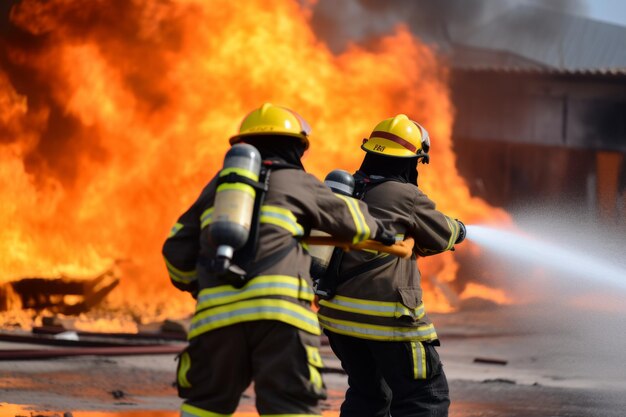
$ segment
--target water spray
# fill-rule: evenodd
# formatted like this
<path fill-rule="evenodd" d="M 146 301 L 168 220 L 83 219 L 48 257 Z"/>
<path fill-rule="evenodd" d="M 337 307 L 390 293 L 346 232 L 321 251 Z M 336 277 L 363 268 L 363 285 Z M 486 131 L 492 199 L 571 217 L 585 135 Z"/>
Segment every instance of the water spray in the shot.
<path fill-rule="evenodd" d="M 518 233 L 497 228 L 475 225 L 467 225 L 467 239 L 491 251 L 519 261 L 525 261 L 531 265 L 542 266 L 553 269 L 566 274 L 604 283 L 626 290 L 626 268 L 611 263 L 610 261 L 589 255 L 583 252 L 565 248 L 541 239 Z"/>

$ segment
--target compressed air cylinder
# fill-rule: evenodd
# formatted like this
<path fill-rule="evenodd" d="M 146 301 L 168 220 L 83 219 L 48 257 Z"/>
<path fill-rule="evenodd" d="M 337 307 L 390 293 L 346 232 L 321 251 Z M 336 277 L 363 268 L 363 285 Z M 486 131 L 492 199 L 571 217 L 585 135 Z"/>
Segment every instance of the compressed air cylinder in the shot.
<path fill-rule="evenodd" d="M 235 177 L 232 181 L 228 180 L 218 185 L 215 198 L 212 220 L 209 231 L 211 239 L 217 247 L 217 257 L 231 259 L 234 252 L 244 246 L 248 239 L 253 215 L 256 192 L 252 186 L 239 181 Z M 218 175 L 222 179 L 230 174 L 234 174 L 258 182 L 262 162 L 260 153 L 254 146 L 247 144 L 234 144 L 225 156 L 223 168 Z"/>
<path fill-rule="evenodd" d="M 334 250 L 335 246 L 315 245 L 310 245 L 309 250 L 312 260 L 310 272 L 314 280 L 320 280 L 325 274 Z M 352 175 L 346 171 L 337 169 L 330 172 L 325 178 L 324 182 L 334 193 L 352 197 L 355 186 L 355 181 Z M 327 233 L 314 229 L 310 231 L 310 236 L 329 236 Z"/>
<path fill-rule="evenodd" d="M 339 169 L 337 169 L 332 171 L 325 177 L 324 182 L 331 190 L 337 194 L 339 194 L 351 197 L 353 196 L 355 185 L 355 181 L 353 176 L 349 172 Z"/>

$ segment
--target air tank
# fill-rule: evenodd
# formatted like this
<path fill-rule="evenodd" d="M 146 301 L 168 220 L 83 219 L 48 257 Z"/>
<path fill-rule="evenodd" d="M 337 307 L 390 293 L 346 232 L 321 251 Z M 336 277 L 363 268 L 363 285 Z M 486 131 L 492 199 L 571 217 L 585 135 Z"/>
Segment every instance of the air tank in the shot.
<path fill-rule="evenodd" d="M 319 281 L 324 277 L 334 250 L 335 246 L 315 245 L 309 245 L 309 253 L 312 257 L 310 273 L 313 279 Z M 352 197 L 355 186 L 355 181 L 352 175 L 348 171 L 338 169 L 332 171 L 325 177 L 324 182 L 334 193 Z M 310 231 L 310 236 L 329 236 L 327 233 L 314 229 Z"/>
<path fill-rule="evenodd" d="M 256 191 L 251 185 L 241 182 L 240 178 L 244 177 L 254 182 L 258 182 L 262 161 L 260 153 L 254 146 L 247 144 L 236 144 L 225 155 L 223 169 L 218 173 L 219 180 L 216 192 L 212 220 L 209 231 L 211 239 L 217 247 L 217 258 L 222 259 L 232 260 L 234 252 L 245 245 L 249 236 L 253 214 Z"/>

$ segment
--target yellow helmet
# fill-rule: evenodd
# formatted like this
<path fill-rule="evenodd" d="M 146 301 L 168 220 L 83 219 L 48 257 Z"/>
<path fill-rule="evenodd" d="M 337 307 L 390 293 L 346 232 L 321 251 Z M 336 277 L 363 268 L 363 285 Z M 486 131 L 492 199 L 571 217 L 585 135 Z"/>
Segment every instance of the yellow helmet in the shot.
<path fill-rule="evenodd" d="M 287 108 L 274 105 L 270 103 L 265 103 L 259 108 L 252 111 L 243 119 L 238 134 L 230 138 L 230 144 L 235 144 L 245 139 L 245 137 L 256 135 L 279 135 L 292 136 L 300 139 L 307 149 L 309 145 L 308 137 L 311 131 L 309 124 L 299 115 L 295 112 Z"/>
<path fill-rule="evenodd" d="M 429 135 L 425 128 L 416 122 L 409 119 L 405 114 L 400 114 L 394 117 L 386 119 L 377 124 L 368 139 L 364 139 L 361 147 L 364 151 L 381 154 L 386 156 L 407 158 L 416 157 L 422 158 L 422 163 L 429 163 L 429 157 L 428 152 L 430 148 L 430 142 Z"/>

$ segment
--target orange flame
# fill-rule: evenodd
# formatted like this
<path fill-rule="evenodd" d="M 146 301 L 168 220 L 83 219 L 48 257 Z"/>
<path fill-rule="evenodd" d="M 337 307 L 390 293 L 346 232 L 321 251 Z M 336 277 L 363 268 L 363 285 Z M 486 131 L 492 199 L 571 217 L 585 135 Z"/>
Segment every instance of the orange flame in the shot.
<path fill-rule="evenodd" d="M 191 312 L 193 302 L 170 287 L 159 251 L 170 226 L 222 164 L 228 137 L 235 132 L 244 114 L 266 101 L 288 106 L 302 114 L 313 125 L 312 147 L 303 161 L 309 171 L 321 178 L 334 168 L 355 170 L 362 159 L 359 143 L 379 120 L 404 112 L 427 127 L 432 137 L 432 163 L 420 169 L 420 185 L 443 212 L 466 221 L 507 221 L 507 214 L 472 196 L 456 170 L 451 141 L 453 114 L 447 83 L 447 72 L 430 50 L 401 26 L 366 49 L 355 45 L 336 56 L 310 30 L 308 9 L 294 0 L 227 1 L 175 0 L 164 2 L 147 0 L 78 2 L 70 0 L 22 0 L 11 9 L 12 30 L 1 39 L 7 53 L 0 62 L 0 180 L 2 187 L 1 217 L 8 220 L 0 231 L 0 282 L 28 276 L 88 275 L 106 268 L 116 259 L 129 259 L 133 264 L 107 302 L 114 306 L 129 306 L 147 317 L 177 316 Z M 455 281 L 457 264 L 452 253 L 420 264 L 423 274 L 447 282 Z M 427 298 L 430 309 L 444 311 L 451 308 L 432 286 Z"/>

